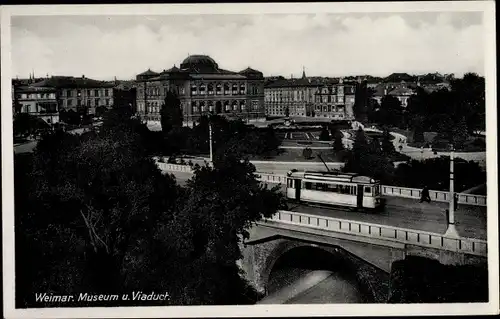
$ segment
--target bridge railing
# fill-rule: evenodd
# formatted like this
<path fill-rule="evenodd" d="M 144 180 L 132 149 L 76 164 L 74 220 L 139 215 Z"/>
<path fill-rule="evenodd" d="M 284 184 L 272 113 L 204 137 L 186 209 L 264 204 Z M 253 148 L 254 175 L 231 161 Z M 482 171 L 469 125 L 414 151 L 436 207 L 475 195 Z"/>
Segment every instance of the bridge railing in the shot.
<path fill-rule="evenodd" d="M 408 188 L 396 186 L 382 185 L 382 195 L 387 196 L 410 198 L 419 199 L 421 196 L 422 189 Z M 483 206 L 487 205 L 487 196 L 459 193 L 457 193 L 458 197 L 458 203 L 461 204 Z M 282 175 L 266 173 L 256 173 L 258 180 L 269 183 L 277 183 L 286 184 L 286 176 Z M 449 202 L 449 192 L 430 190 L 429 194 L 432 200 L 440 202 Z"/>
<path fill-rule="evenodd" d="M 392 196 L 409 198 L 413 198 L 417 199 L 421 197 L 421 189 L 408 188 L 395 186 L 382 185 L 382 194 L 386 196 Z M 458 203 L 461 204 L 475 205 L 482 206 L 486 206 L 487 202 L 487 197 L 482 195 L 477 195 L 461 193 L 457 193 L 458 197 Z M 444 191 L 429 190 L 429 195 L 432 200 L 440 202 L 447 202 L 450 200 L 449 193 L 450 192 Z"/>
<path fill-rule="evenodd" d="M 382 195 L 387 196 L 410 198 L 419 199 L 421 196 L 422 189 L 408 188 L 396 186 L 382 185 Z M 487 205 L 487 196 L 459 193 L 457 193 L 458 197 L 458 203 L 470 205 L 485 206 Z M 284 175 L 268 173 L 263 173 L 257 172 L 255 174 L 257 179 L 262 182 L 271 183 L 282 184 L 286 185 L 286 176 Z M 158 166 L 162 170 L 176 172 L 192 172 L 191 166 L 185 165 L 165 163 L 157 161 Z M 429 193 L 431 200 L 439 202 L 449 202 L 449 192 L 430 190 Z"/>
<path fill-rule="evenodd" d="M 372 238 L 387 240 L 413 245 L 427 247 L 481 256 L 486 256 L 487 252 L 487 242 L 484 240 L 468 238 L 450 238 L 440 234 L 422 231 L 375 224 L 307 214 L 288 211 L 280 211 L 268 219 L 276 222 L 288 224 L 299 225 L 329 231 L 345 233 Z"/>
<path fill-rule="evenodd" d="M 280 183 L 286 185 L 286 176 L 284 175 L 273 174 L 267 173 L 263 173 L 257 172 L 256 174 L 255 172 L 256 179 L 262 182 L 272 183 L 276 183 L 276 184 Z"/>
<path fill-rule="evenodd" d="M 193 173 L 191 166 L 187 165 L 176 164 L 160 162 L 155 163 L 158 165 L 159 169 L 163 171 L 174 172 L 182 172 Z"/>

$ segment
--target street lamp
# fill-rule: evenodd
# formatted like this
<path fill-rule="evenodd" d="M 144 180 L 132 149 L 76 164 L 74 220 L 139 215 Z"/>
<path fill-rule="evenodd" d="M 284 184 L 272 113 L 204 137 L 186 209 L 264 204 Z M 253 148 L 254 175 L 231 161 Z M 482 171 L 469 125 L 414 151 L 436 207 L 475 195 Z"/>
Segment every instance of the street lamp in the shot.
<path fill-rule="evenodd" d="M 451 147 L 450 158 L 450 175 L 449 198 L 449 206 L 448 219 L 447 221 L 448 225 L 447 230 L 445 234 L 446 237 L 459 237 L 458 233 L 455 227 L 454 214 L 455 205 L 454 204 L 455 197 L 454 190 L 454 147 L 452 143 Z"/>

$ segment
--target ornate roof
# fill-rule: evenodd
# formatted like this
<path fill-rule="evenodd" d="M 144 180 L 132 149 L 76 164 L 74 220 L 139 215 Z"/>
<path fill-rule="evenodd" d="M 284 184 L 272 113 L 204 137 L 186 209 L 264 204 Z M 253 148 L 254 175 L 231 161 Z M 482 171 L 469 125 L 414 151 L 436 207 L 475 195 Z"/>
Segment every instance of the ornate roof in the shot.
<path fill-rule="evenodd" d="M 198 73 L 216 73 L 218 70 L 218 64 L 210 57 L 206 55 L 189 55 L 181 64 L 179 69 Z"/>

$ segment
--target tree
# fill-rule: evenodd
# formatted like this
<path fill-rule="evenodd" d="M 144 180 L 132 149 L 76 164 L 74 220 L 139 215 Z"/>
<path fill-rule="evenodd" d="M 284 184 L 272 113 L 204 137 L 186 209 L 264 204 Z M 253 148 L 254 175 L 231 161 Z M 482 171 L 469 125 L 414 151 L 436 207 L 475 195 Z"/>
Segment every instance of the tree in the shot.
<path fill-rule="evenodd" d="M 471 133 L 477 130 L 485 130 L 485 81 L 484 77 L 479 76 L 474 73 L 465 73 L 462 79 L 457 79 L 451 80 L 451 84 L 452 92 L 455 96 L 454 102 L 454 107 L 455 123 L 458 123 L 463 118 L 465 118 L 467 124 L 468 132 Z"/>
<path fill-rule="evenodd" d="M 464 145 L 468 138 L 467 123 L 465 118 L 463 118 L 457 122 L 452 128 L 451 141 L 455 148 L 461 149 Z"/>
<path fill-rule="evenodd" d="M 165 100 L 161 108 L 161 122 L 162 130 L 166 135 L 173 127 L 181 127 L 183 124 L 183 117 L 180 100 L 175 92 L 169 90 L 166 95 Z"/>
<path fill-rule="evenodd" d="M 380 110 L 379 119 L 380 124 L 392 126 L 399 126 L 402 122 L 402 115 L 403 111 L 402 108 L 401 103 L 396 97 L 389 95 L 385 95 L 382 99 Z"/>
<path fill-rule="evenodd" d="M 359 128 L 356 135 L 352 151 L 350 153 L 344 166 L 343 171 L 357 173 L 371 177 L 380 180 L 384 183 L 389 183 L 392 179 L 394 170 L 394 166 L 391 160 L 385 156 L 380 154 L 371 147 L 367 144 L 367 139 L 362 128 Z"/>
<path fill-rule="evenodd" d="M 206 166 L 196 169 L 194 176 L 187 184 L 187 201 L 179 217 L 188 221 L 189 227 L 186 232 L 193 242 L 192 258 L 201 262 L 190 265 L 186 265 L 185 276 L 189 278 L 188 285 L 194 291 L 192 303 L 199 304 L 221 304 L 234 303 L 235 299 L 241 299 L 242 291 L 238 291 L 238 283 L 242 282 L 238 275 L 236 261 L 241 258 L 240 244 L 242 240 L 249 238 L 248 230 L 252 222 L 258 221 L 263 217 L 269 217 L 284 205 L 283 198 L 277 187 L 269 189 L 254 178 L 255 167 L 246 160 L 242 160 L 232 154 L 214 162 L 214 168 Z"/>
<path fill-rule="evenodd" d="M 344 145 L 342 140 L 343 138 L 343 134 L 340 130 L 336 129 L 333 134 L 334 139 L 334 143 L 333 147 L 335 152 L 339 152 L 344 150 Z"/>
<path fill-rule="evenodd" d="M 284 110 L 285 116 L 285 117 L 289 117 L 290 113 L 288 105 L 286 108 L 285 106 L 285 112 Z"/>
<path fill-rule="evenodd" d="M 308 147 L 307 147 L 303 149 L 303 157 L 306 159 L 310 159 L 312 155 L 312 149 Z"/>
<path fill-rule="evenodd" d="M 384 130 L 381 144 L 383 153 L 387 156 L 390 156 L 394 154 L 395 153 L 395 149 L 394 145 L 392 141 L 392 136 L 388 130 Z"/>
<path fill-rule="evenodd" d="M 378 137 L 373 137 L 369 145 L 369 149 L 370 153 L 377 154 L 381 154 L 382 149 L 381 147 L 381 143 Z"/>
<path fill-rule="evenodd" d="M 319 138 L 320 141 L 330 141 L 331 139 L 330 140 L 330 135 L 327 128 L 324 126 L 323 125 Z"/>
<path fill-rule="evenodd" d="M 16 256 L 26 256 L 37 261 L 37 269 L 30 271 L 21 267 L 31 281 L 20 276 L 17 287 L 21 287 L 20 293 L 29 291 L 29 295 L 19 295 L 19 303 L 27 306 L 35 304 L 31 291 L 43 291 L 64 294 L 86 292 L 116 293 L 140 289 L 168 289 L 169 283 L 161 280 L 164 267 L 159 264 L 147 264 L 154 259 L 168 264 L 173 261 L 159 259 L 166 251 L 165 244 L 157 245 L 155 237 L 164 233 L 158 225 L 164 225 L 171 215 L 179 190 L 171 177 L 162 175 L 153 162 L 142 151 L 140 136 L 132 130 L 125 130 L 125 123 L 113 128 L 106 122 L 101 133 L 94 132 L 86 137 L 68 134 L 60 131 L 42 138 L 33 154 L 33 163 L 30 168 L 28 189 L 22 189 L 29 194 L 25 205 L 16 205 L 16 214 L 19 218 L 16 235 L 21 233 Z M 145 247 L 149 247 L 146 251 L 150 252 L 153 259 L 137 255 L 137 251 L 145 251 Z M 144 275 L 143 268 L 148 268 L 148 276 Z"/>
<path fill-rule="evenodd" d="M 65 112 L 65 121 L 67 124 L 74 125 L 80 125 L 81 123 L 81 117 L 78 113 L 71 109 Z M 62 110 L 61 112 L 63 112 Z"/>
<path fill-rule="evenodd" d="M 14 116 L 13 127 L 13 132 L 15 136 L 26 136 L 32 134 L 35 128 L 34 129 L 35 118 L 29 114 L 27 113 L 19 113 Z"/>
<path fill-rule="evenodd" d="M 147 127 L 138 120 L 124 116 L 117 110 L 106 113 L 102 129 L 79 136 L 58 131 L 42 138 L 33 154 L 33 161 L 16 156 L 16 184 L 25 186 L 16 188 L 16 255 L 30 263 L 16 263 L 16 301 L 18 307 L 36 306 L 32 291 L 44 291 L 55 294 L 102 293 L 118 294 L 133 291 L 167 291 L 171 296 L 170 303 L 179 305 L 200 304 L 234 304 L 255 303 L 257 295 L 241 277 L 236 262 L 241 256 L 239 248 L 242 239 L 248 238 L 248 229 L 253 221 L 273 215 L 283 204 L 283 198 L 277 189 L 268 189 L 255 179 L 255 168 L 230 147 L 224 150 L 224 156 L 215 157 L 214 167 L 199 167 L 185 189 L 179 187 L 171 175 L 163 175 L 150 158 L 144 145 Z M 230 134 L 247 129 L 234 122 L 233 131 L 215 118 L 215 125 L 223 128 L 217 134 Z M 96 306 L 116 306 L 121 304 L 105 302 L 79 305 Z M 159 302 L 130 302 L 126 305 L 153 305 Z M 76 306 L 73 304 L 59 304 L 58 306 Z M 37 267 L 29 267 L 36 262 Z"/>
<path fill-rule="evenodd" d="M 367 87 L 367 81 L 365 80 L 360 83 L 356 83 L 355 99 L 355 103 L 353 107 L 353 110 L 356 120 L 360 122 L 366 122 L 367 118 L 368 110 L 368 101 L 370 97 L 370 92 Z"/>

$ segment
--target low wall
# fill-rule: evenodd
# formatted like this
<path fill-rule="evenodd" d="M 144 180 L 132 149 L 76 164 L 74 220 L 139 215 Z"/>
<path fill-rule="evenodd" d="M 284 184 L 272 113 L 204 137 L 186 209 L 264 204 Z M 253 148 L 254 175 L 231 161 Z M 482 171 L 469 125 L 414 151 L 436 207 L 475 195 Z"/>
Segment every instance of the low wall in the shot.
<path fill-rule="evenodd" d="M 483 240 L 468 238 L 450 238 L 440 234 L 388 226 L 340 219 L 294 212 L 290 211 L 280 211 L 268 219 L 276 222 L 293 224 L 337 232 L 353 234 L 360 236 L 386 240 L 417 246 L 426 247 L 472 255 L 482 256 L 486 256 L 487 252 L 487 242 Z"/>

